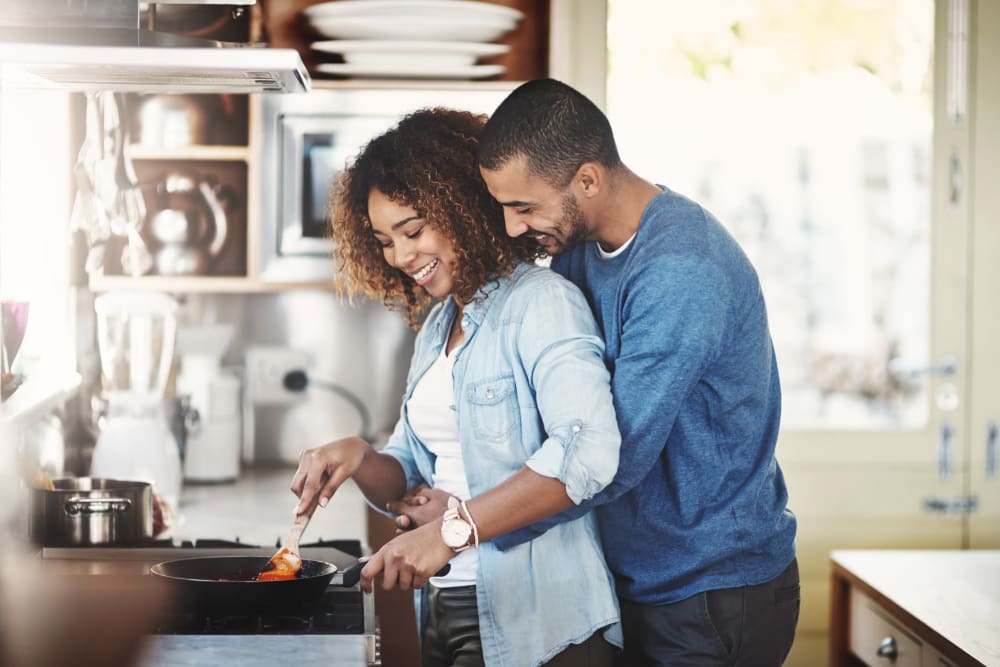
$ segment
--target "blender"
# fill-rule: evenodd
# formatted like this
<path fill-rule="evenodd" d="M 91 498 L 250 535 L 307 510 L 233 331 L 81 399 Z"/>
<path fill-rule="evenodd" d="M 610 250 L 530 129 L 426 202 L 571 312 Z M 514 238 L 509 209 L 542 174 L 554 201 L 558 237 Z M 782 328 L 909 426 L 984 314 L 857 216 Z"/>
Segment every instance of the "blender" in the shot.
<path fill-rule="evenodd" d="M 163 402 L 165 385 L 172 366 L 176 327 L 176 302 L 166 294 L 138 292 L 109 292 L 95 298 L 98 344 L 107 410 L 95 447 L 91 467 L 91 477 L 151 482 L 154 491 L 172 509 L 177 509 L 181 486 L 181 465 L 177 441 L 168 426 Z"/>

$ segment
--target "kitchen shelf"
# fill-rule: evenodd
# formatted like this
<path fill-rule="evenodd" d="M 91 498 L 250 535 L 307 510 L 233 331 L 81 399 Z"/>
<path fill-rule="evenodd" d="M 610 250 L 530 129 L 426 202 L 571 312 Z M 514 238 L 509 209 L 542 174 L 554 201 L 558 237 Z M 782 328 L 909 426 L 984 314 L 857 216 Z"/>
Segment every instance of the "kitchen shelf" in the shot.
<path fill-rule="evenodd" d="M 149 146 L 141 144 L 131 144 L 128 149 L 128 156 L 134 160 L 173 160 L 196 161 L 245 161 L 249 159 L 250 153 L 248 146 L 194 145 L 168 146 Z"/>

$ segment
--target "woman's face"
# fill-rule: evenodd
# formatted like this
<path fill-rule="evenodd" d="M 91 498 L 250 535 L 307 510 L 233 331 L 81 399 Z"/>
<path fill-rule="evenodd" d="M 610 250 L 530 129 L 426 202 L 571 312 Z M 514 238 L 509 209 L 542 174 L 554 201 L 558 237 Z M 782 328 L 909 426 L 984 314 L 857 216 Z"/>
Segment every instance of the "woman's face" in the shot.
<path fill-rule="evenodd" d="M 373 234 L 382 247 L 385 260 L 392 266 L 405 272 L 431 295 L 437 298 L 443 298 L 452 292 L 454 284 L 453 276 L 457 266 L 457 260 L 452 243 L 437 231 L 436 227 L 418 215 L 414 208 L 393 201 L 377 188 L 373 188 L 368 198 L 368 214 L 371 221 Z"/>

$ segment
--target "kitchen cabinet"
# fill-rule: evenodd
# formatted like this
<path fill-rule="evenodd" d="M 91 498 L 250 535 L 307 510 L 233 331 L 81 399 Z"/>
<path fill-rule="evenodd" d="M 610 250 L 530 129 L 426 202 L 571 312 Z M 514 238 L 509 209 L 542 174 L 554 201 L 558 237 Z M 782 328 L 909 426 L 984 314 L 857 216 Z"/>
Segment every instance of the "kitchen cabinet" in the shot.
<path fill-rule="evenodd" d="M 892 665 L 899 667 L 952 667 L 1000 664 L 1000 551 L 946 551 L 834 551 L 831 556 L 830 665 L 834 667 Z"/>
<path fill-rule="evenodd" d="M 510 46 L 510 50 L 505 54 L 485 59 L 480 62 L 503 65 L 506 69 L 498 78 L 504 80 L 519 81 L 546 76 L 549 69 L 548 65 L 550 0 L 484 0 L 514 8 L 525 14 L 516 29 L 495 41 Z M 300 14 L 301 10 L 323 0 L 262 0 L 261 20 L 258 29 L 267 43 L 273 47 L 298 49 L 308 70 L 312 72 L 317 64 L 316 54 L 310 49 L 310 42 L 323 38 L 311 29 Z M 385 20 L 393 20 L 390 15 Z"/>
<path fill-rule="evenodd" d="M 182 293 L 247 293 L 277 291 L 294 288 L 334 289 L 334 281 L 303 278 L 261 279 L 261 244 L 277 243 L 261 223 L 265 194 L 260 190 L 278 187 L 264 175 L 261 151 L 265 133 L 274 129 L 262 127 L 260 100 L 253 96 L 223 95 L 130 96 L 129 103 L 133 139 L 129 151 L 139 183 L 163 184 L 170 175 L 185 175 L 219 189 L 226 216 L 226 240 L 220 253 L 209 260 L 205 269 L 190 275 L 165 275 L 172 272 L 154 270 L 137 278 L 124 274 L 119 259 L 124 240 L 114 238 L 103 270 L 90 276 L 90 288 L 95 291 L 114 289 L 137 289 Z M 524 0 L 497 0 L 501 4 L 519 9 L 525 15 L 515 30 L 497 40 L 511 47 L 508 52 L 485 61 L 506 66 L 505 72 L 492 81 L 371 80 L 314 78 L 313 89 L 328 90 L 367 88 L 400 89 L 438 86 L 470 90 L 495 88 L 499 81 L 518 81 L 548 74 L 549 1 L 531 2 Z M 249 28 L 251 41 L 266 41 L 271 47 L 296 48 L 309 68 L 316 63 L 309 43 L 319 38 L 305 23 L 299 12 L 316 0 L 266 0 L 253 8 Z M 165 248 L 155 237 L 154 214 L 163 207 L 153 186 L 143 190 L 149 212 L 143 234 L 155 256 Z M 176 128 L 190 112 L 188 132 Z M 165 99 L 155 114 L 144 111 Z"/>
<path fill-rule="evenodd" d="M 146 205 L 147 217 L 141 234 L 154 258 L 154 269 L 139 278 L 125 275 L 118 260 L 123 241 L 115 238 L 109 248 L 103 271 L 91 276 L 90 285 L 93 290 L 136 288 L 165 291 L 216 292 L 247 291 L 249 272 L 247 245 L 250 228 L 248 198 L 251 169 L 252 138 L 249 132 L 250 99 L 245 95 L 191 95 L 149 96 L 129 95 L 126 100 L 131 140 L 127 148 Z M 191 240 L 177 245 L 186 247 L 186 252 L 201 253 L 205 258 L 205 268 L 189 276 L 159 270 L 156 260 L 171 249 L 156 236 L 156 215 L 167 208 L 190 209 Z M 215 254 L 209 248 L 218 230 L 210 208 L 201 193 L 192 190 L 205 185 L 217 199 L 223 218 L 224 240 Z M 167 182 L 171 179 L 189 179 L 185 186 L 192 189 L 191 194 L 168 194 Z"/>

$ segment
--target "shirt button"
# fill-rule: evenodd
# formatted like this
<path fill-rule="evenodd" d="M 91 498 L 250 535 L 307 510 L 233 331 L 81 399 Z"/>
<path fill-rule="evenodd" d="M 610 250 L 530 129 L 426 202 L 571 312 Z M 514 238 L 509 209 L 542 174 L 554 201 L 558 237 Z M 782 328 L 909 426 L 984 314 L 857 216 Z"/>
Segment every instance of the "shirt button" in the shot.
<path fill-rule="evenodd" d="M 575 434 L 576 433 L 580 432 L 581 429 L 580 425 L 576 425 L 576 424 L 572 426 L 572 430 Z"/>
<path fill-rule="evenodd" d="M 487 399 L 492 399 L 494 396 L 494 392 L 491 390 L 487 390 L 485 395 Z"/>

